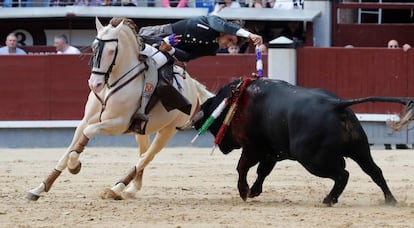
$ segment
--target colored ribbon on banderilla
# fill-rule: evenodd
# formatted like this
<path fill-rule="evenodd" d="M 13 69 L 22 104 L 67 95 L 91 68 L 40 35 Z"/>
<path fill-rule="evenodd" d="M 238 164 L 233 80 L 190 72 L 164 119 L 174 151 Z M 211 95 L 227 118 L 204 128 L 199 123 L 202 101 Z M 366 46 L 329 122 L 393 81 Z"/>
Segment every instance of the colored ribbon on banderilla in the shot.
<path fill-rule="evenodd" d="M 228 127 L 230 124 L 233 118 L 236 111 L 237 111 L 238 103 L 240 97 L 243 93 L 247 86 L 253 79 L 251 78 L 243 78 L 241 84 L 238 85 L 235 92 L 231 96 L 235 96 L 232 101 L 232 103 L 221 126 L 215 138 L 214 145 L 211 152 L 212 155 L 214 151 L 218 144 L 220 143 L 226 132 Z"/>
<path fill-rule="evenodd" d="M 215 120 L 223 111 L 227 105 L 228 104 L 227 100 L 229 99 L 225 98 L 220 104 L 213 112 L 210 116 L 204 123 L 200 129 L 199 129 L 197 134 L 191 141 L 191 143 L 194 143 L 197 138 L 201 135 L 204 134 L 211 125 Z"/>
<path fill-rule="evenodd" d="M 259 46 L 260 45 L 256 45 L 255 51 L 256 53 L 256 64 L 257 76 L 260 77 L 258 78 L 263 77 L 263 65 L 262 56 Z"/>

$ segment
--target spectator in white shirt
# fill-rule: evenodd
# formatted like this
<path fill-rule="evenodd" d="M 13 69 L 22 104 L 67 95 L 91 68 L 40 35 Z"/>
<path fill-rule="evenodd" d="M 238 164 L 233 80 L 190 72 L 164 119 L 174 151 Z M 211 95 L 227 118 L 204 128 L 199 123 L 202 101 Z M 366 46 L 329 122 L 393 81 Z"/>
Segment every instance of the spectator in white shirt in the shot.
<path fill-rule="evenodd" d="M 27 54 L 24 50 L 17 47 L 17 38 L 15 34 L 14 33 L 10 33 L 7 37 L 5 43 L 7 45 L 1 48 L 0 49 L 0 55 L 23 55 Z"/>
<path fill-rule="evenodd" d="M 240 3 L 236 0 L 218 0 L 215 4 L 213 12 L 212 11 L 211 15 L 217 15 L 222 9 L 227 7 L 230 8 L 241 8 L 241 7 Z"/>
<path fill-rule="evenodd" d="M 81 54 L 80 50 L 77 48 L 69 45 L 68 42 L 66 35 L 62 34 L 54 37 L 54 45 L 58 54 Z"/>

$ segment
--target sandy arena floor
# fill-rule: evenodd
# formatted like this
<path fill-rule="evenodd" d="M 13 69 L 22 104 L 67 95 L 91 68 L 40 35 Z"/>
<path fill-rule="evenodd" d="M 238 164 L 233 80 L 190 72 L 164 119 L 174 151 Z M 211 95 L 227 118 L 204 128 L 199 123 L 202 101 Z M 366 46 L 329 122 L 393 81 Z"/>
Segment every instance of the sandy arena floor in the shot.
<path fill-rule="evenodd" d="M 26 192 L 39 185 L 54 167 L 57 161 L 64 152 L 63 148 L 45 149 L 0 149 L 0 227 L 210 227 L 362 227 L 414 227 L 414 150 L 372 150 L 375 161 L 381 168 L 393 193 L 399 202 L 397 206 L 385 206 L 382 192 L 354 162 L 347 158 L 347 166 L 350 173 L 349 183 L 335 207 L 326 207 L 321 202 L 332 186 L 332 181 L 316 177 L 310 174 L 296 162 L 284 161 L 279 163 L 265 182 L 262 195 L 244 202 L 239 198 L 236 184 L 237 178 L 236 165 L 241 151 L 237 151 L 225 156 L 218 150 L 210 157 L 210 148 L 187 148 L 167 148 L 160 153 L 145 171 L 143 189 L 137 193 L 137 198 L 120 201 L 100 199 L 100 192 L 105 188 L 110 187 L 128 172 L 136 161 L 137 150 L 132 148 L 86 148 L 81 156 L 82 170 L 78 175 L 72 175 L 65 171 L 57 180 L 49 192 L 43 194 L 38 201 L 34 202 L 25 199 Z M 254 167 L 249 174 L 249 182 L 251 185 L 256 176 Z"/>

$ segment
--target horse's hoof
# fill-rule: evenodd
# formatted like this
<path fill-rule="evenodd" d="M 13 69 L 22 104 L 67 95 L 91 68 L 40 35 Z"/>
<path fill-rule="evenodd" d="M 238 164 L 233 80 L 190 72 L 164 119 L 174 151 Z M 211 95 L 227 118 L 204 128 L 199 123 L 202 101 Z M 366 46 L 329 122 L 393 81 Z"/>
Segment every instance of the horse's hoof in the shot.
<path fill-rule="evenodd" d="M 74 175 L 79 173 L 81 169 L 81 162 L 79 161 L 78 165 L 76 167 L 72 169 L 68 167 L 68 171 L 72 174 L 74 174 Z"/>
<path fill-rule="evenodd" d="M 121 194 L 122 198 L 125 199 L 131 199 L 136 198 L 136 194 L 134 193 L 123 191 Z"/>
<path fill-rule="evenodd" d="M 103 192 L 102 191 L 100 195 L 102 199 L 108 199 L 119 200 L 123 200 L 124 198 L 120 195 L 115 192 L 111 189 L 109 188 L 105 188 Z"/>
<path fill-rule="evenodd" d="M 26 196 L 26 199 L 33 201 L 37 201 L 38 200 L 40 196 L 38 195 L 36 195 L 30 192 L 28 192 Z"/>

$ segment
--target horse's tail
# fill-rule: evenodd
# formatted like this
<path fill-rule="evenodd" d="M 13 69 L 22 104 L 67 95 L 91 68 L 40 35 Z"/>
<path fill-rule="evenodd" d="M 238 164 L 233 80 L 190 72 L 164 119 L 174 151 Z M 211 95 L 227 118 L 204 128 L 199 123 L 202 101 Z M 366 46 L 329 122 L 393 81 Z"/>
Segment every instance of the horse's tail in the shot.
<path fill-rule="evenodd" d="M 208 99 L 215 96 L 215 94 L 207 90 L 206 86 L 197 81 L 196 79 L 192 78 L 194 84 L 196 88 L 198 100 L 199 103 L 202 104 Z"/>

